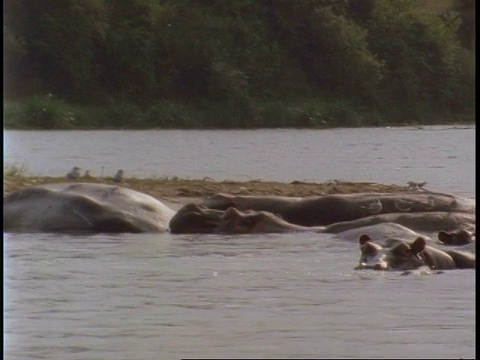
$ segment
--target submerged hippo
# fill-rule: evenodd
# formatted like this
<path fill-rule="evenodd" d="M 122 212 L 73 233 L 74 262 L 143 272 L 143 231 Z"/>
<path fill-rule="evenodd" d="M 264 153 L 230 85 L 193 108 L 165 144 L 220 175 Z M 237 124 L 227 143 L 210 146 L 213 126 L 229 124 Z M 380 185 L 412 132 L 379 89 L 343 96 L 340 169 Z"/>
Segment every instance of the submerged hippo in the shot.
<path fill-rule="evenodd" d="M 375 215 L 350 221 L 345 221 L 323 226 L 302 226 L 287 221 L 282 217 L 270 212 L 253 210 L 241 211 L 233 207 L 229 208 L 225 211 L 207 208 L 203 205 L 192 204 L 184 205 L 172 219 L 169 226 L 172 233 L 268 233 L 277 233 L 303 231 L 315 231 L 336 234 L 340 234 L 351 237 L 355 233 L 355 240 L 358 236 L 358 230 L 367 227 L 375 227 L 378 233 L 383 227 L 386 236 L 391 236 L 399 234 L 412 236 L 419 235 L 415 231 L 437 235 L 438 231 L 447 229 L 452 230 L 472 227 L 475 223 L 475 215 L 470 213 L 429 212 L 419 213 L 396 213 Z"/>
<path fill-rule="evenodd" d="M 226 210 L 222 219 L 215 229 L 215 233 L 240 234 L 263 233 L 280 233 L 291 232 L 314 231 L 322 231 L 326 228 L 322 226 L 311 227 L 302 226 L 290 223 L 275 215 L 266 211 L 259 211 L 249 210 L 245 212 L 242 212 L 232 207 Z"/>
<path fill-rule="evenodd" d="M 412 242 L 398 241 L 394 241 L 393 245 L 385 247 L 373 242 L 369 235 L 363 234 L 359 238 L 361 254 L 358 269 L 389 270 L 413 270 L 423 266 L 427 266 L 431 269 L 439 270 L 476 268 L 476 262 L 475 255 L 470 253 L 452 250 L 439 250 L 426 244 L 426 240 L 422 237 L 418 237 Z"/>
<path fill-rule="evenodd" d="M 325 232 L 337 233 L 356 228 L 383 223 L 395 223 L 406 227 L 412 230 L 427 233 L 436 233 L 443 230 L 450 231 L 454 231 L 458 229 L 475 227 L 475 214 L 463 212 L 443 212 L 406 213 L 394 213 L 374 215 L 350 221 L 344 221 L 332 224 L 326 227 Z"/>
<path fill-rule="evenodd" d="M 389 193 L 362 193 L 329 195 L 303 198 L 270 196 L 243 196 L 219 193 L 208 198 L 202 203 L 208 208 L 222 210 L 233 207 L 241 211 L 251 210 L 266 211 L 279 215 L 287 222 L 303 226 L 317 226 L 328 225 L 343 221 L 350 221 L 370 216 L 394 213 L 443 212 L 468 213 L 473 214 L 475 210 L 475 201 L 458 197 L 448 194 L 437 193 L 426 191 L 410 191 L 412 192 Z"/>
<path fill-rule="evenodd" d="M 65 183 L 25 188 L 9 195 L 4 198 L 4 231 L 9 232 L 103 232 L 116 233 L 129 232 L 133 233 L 144 232 L 159 232 L 168 230 L 168 225 L 175 212 L 161 202 L 150 196 L 130 189 L 109 185 L 89 183 Z"/>
<path fill-rule="evenodd" d="M 370 237 L 375 238 L 377 242 L 383 243 L 392 239 L 405 240 L 414 239 L 421 236 L 431 243 L 432 239 L 424 234 L 412 230 L 400 224 L 385 222 L 386 223 L 381 223 L 358 227 L 339 232 L 334 233 L 334 237 L 340 239 L 354 242 L 358 241 L 359 237 L 364 234 L 369 234 Z M 327 232 L 330 227 L 329 225 L 323 232 Z"/>
<path fill-rule="evenodd" d="M 188 203 L 178 210 L 178 211 L 172 218 L 169 223 L 170 233 L 179 234 L 211 233 L 216 233 L 216 229 L 223 220 L 224 215 L 224 211 L 208 209 L 204 206 L 193 203 Z"/>
<path fill-rule="evenodd" d="M 457 231 L 445 231 L 443 230 L 438 233 L 438 240 L 445 245 L 449 245 L 458 246 L 469 244 L 475 241 L 475 233 L 467 230 L 468 229 L 461 229 Z"/>
<path fill-rule="evenodd" d="M 277 216 L 269 212 L 249 210 L 244 212 L 240 211 L 235 208 L 229 208 L 225 211 L 206 208 L 204 205 L 189 203 L 182 207 L 171 220 L 169 224 L 170 231 L 177 234 L 182 233 L 198 233 L 235 234 L 268 233 L 278 233 L 302 231 L 321 231 L 325 227 L 305 227 L 289 223 Z"/>

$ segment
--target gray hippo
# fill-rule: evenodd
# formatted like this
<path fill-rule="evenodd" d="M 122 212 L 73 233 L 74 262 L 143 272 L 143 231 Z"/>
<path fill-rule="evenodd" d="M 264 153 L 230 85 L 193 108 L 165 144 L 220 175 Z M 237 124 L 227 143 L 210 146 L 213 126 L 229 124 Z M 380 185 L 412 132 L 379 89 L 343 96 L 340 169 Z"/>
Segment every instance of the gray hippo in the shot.
<path fill-rule="evenodd" d="M 326 228 L 322 226 L 312 226 L 310 227 L 293 224 L 286 221 L 276 215 L 266 211 L 260 211 L 250 210 L 242 212 L 232 206 L 225 211 L 222 219 L 215 229 L 215 233 L 238 234 L 265 233 L 305 232 L 306 231 L 322 231 Z"/>
<path fill-rule="evenodd" d="M 63 183 L 25 188 L 4 197 L 4 232 L 97 232 L 120 233 L 159 232 L 168 230 L 168 225 L 175 212 L 161 202 L 150 196 L 130 189 L 110 185 L 87 183 Z"/>
<path fill-rule="evenodd" d="M 471 253 L 453 250 L 441 250 L 427 245 L 426 240 L 422 237 L 417 237 L 413 242 L 399 241 L 390 241 L 385 247 L 376 243 L 368 235 L 364 234 L 359 237 L 359 241 L 361 253 L 358 269 L 389 270 L 413 270 L 423 266 L 427 266 L 433 270 L 463 269 L 476 267 L 476 262 L 475 255 Z"/>
<path fill-rule="evenodd" d="M 235 208 L 231 207 L 224 211 L 214 209 L 210 209 L 201 204 L 189 203 L 182 207 L 171 220 L 169 226 L 171 232 L 176 234 L 187 233 L 243 234 L 260 233 L 279 233 L 305 231 L 322 231 L 325 227 L 321 226 L 317 227 L 307 227 L 289 223 L 284 220 L 280 217 L 266 211 L 257 211 L 253 210 L 241 211 Z"/>
<path fill-rule="evenodd" d="M 386 236 L 397 235 L 392 230 L 400 231 L 404 235 L 414 236 L 419 234 L 414 232 L 413 230 L 426 234 L 434 234 L 445 229 L 452 230 L 474 226 L 475 222 L 475 215 L 470 213 L 427 212 L 423 213 L 396 213 L 375 215 L 355 220 L 336 223 L 325 226 L 302 226 L 287 221 L 281 216 L 265 211 L 259 211 L 253 210 L 241 211 L 236 208 L 232 207 L 224 211 L 215 209 L 210 209 L 205 206 L 191 203 L 182 207 L 172 219 L 169 226 L 172 233 L 265 233 L 269 232 L 274 233 L 306 231 L 315 231 L 336 234 L 341 234 L 352 237 L 352 233 L 358 235 L 358 229 L 375 226 L 377 230 L 384 226 Z"/>
<path fill-rule="evenodd" d="M 214 233 L 239 234 L 264 233 L 312 232 L 325 233 L 334 234 L 329 230 L 330 226 L 315 226 L 309 227 L 288 223 L 280 217 L 266 211 L 258 211 L 250 210 L 242 212 L 234 208 L 229 208 L 224 213 L 214 228 Z M 372 234 L 380 241 L 392 239 L 406 239 L 418 237 L 420 234 L 404 226 L 394 223 L 383 222 L 346 230 L 341 232 L 336 232 L 335 237 L 345 240 L 357 240 L 358 236 L 364 233 Z M 426 239 L 430 240 L 427 236 L 421 235 Z"/>
<path fill-rule="evenodd" d="M 443 230 L 446 231 L 454 231 L 465 228 L 475 228 L 475 214 L 464 212 L 440 212 L 406 213 L 394 213 L 374 215 L 350 221 L 342 221 L 327 226 L 324 232 L 337 233 L 344 232 L 344 231 L 361 227 L 383 223 L 395 223 L 406 227 L 412 230 L 420 232 L 433 234 Z"/>
<path fill-rule="evenodd" d="M 333 234 L 334 238 L 354 242 L 358 241 L 359 237 L 364 234 L 368 234 L 370 237 L 375 238 L 377 242 L 383 243 L 393 239 L 404 240 L 414 239 L 421 236 L 429 242 L 434 242 L 434 240 L 425 234 L 414 231 L 402 225 L 395 223 L 386 222 L 358 227 L 339 232 Z M 322 232 L 327 232 L 329 226 Z"/>
<path fill-rule="evenodd" d="M 234 207 L 241 211 L 251 210 L 266 211 L 279 215 L 287 222 L 303 226 L 322 226 L 344 221 L 349 221 L 375 215 L 395 213 L 443 212 L 468 213 L 473 214 L 475 210 L 475 201 L 458 197 L 453 195 L 426 191 L 412 191 L 396 193 L 363 193 L 328 195 L 302 198 L 294 197 L 262 196 L 244 196 L 219 193 L 211 196 L 204 200 L 203 205 L 211 209 L 225 210 L 230 207 Z"/>

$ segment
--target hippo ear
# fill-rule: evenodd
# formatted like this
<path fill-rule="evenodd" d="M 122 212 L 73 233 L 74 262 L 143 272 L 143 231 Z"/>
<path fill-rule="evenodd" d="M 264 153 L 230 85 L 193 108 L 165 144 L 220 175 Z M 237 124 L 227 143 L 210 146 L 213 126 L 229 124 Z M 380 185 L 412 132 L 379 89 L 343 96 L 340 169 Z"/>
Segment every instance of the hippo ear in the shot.
<path fill-rule="evenodd" d="M 437 236 L 438 240 L 445 244 L 451 244 L 452 242 L 452 237 L 453 237 L 451 233 L 447 233 L 447 232 L 442 230 L 442 231 L 439 232 Z"/>
<path fill-rule="evenodd" d="M 362 245 L 369 241 L 372 242 L 372 239 L 367 234 L 363 234 L 359 237 L 359 241 L 360 245 Z"/>
<path fill-rule="evenodd" d="M 226 211 L 225 209 L 224 218 L 232 219 L 241 218 L 241 214 L 237 209 L 233 207 L 229 207 Z"/>
<path fill-rule="evenodd" d="M 426 245 L 426 240 L 422 237 L 417 237 L 417 238 L 414 242 L 410 244 L 412 251 L 413 254 L 417 254 L 421 252 L 425 249 Z"/>

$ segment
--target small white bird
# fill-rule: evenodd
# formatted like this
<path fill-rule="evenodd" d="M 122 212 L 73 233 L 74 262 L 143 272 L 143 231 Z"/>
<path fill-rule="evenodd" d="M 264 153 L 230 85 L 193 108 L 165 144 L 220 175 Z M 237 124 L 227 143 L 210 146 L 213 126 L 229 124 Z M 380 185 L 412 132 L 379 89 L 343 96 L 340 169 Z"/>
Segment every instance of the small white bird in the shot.
<path fill-rule="evenodd" d="M 123 178 L 124 172 L 122 169 L 119 169 L 113 178 L 112 177 L 113 182 L 118 183 L 123 182 Z"/>
<path fill-rule="evenodd" d="M 79 179 L 81 175 L 80 170 L 82 169 L 78 168 L 80 167 L 74 166 L 70 172 L 66 174 L 67 179 L 76 180 L 78 180 Z"/>
<path fill-rule="evenodd" d="M 403 212 L 407 212 L 411 210 L 414 203 L 414 202 L 409 200 L 395 199 L 395 201 L 394 202 L 397 209 Z"/>
<path fill-rule="evenodd" d="M 378 214 L 382 211 L 383 207 L 381 201 L 378 199 L 375 200 L 370 202 L 366 205 L 358 205 L 362 208 L 367 209 L 370 213 L 374 214 Z"/>
<path fill-rule="evenodd" d="M 412 191 L 419 190 L 424 190 L 423 188 L 426 184 L 428 182 L 424 181 L 420 182 L 409 181 L 408 184 L 408 190 Z"/>

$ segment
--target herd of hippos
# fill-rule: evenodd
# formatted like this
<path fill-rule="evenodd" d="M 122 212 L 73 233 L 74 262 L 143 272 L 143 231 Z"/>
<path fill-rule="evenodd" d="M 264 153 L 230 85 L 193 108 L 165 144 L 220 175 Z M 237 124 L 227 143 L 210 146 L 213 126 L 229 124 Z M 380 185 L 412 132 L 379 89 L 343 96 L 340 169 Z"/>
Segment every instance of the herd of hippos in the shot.
<path fill-rule="evenodd" d="M 424 183 L 418 184 L 411 182 L 409 190 L 393 193 L 362 193 L 315 196 L 310 197 L 252 196 L 218 193 L 204 199 L 199 203 L 188 203 L 176 211 L 158 200 L 146 194 L 120 186 L 92 183 L 69 182 L 60 184 L 26 187 L 4 197 L 4 232 L 42 232 L 76 234 L 95 233 L 133 233 L 169 231 L 174 234 L 248 234 L 298 232 L 316 232 L 330 234 L 340 239 L 359 241 L 361 255 L 357 269 L 390 270 L 412 270 L 425 266 L 435 270 L 475 268 L 475 200 L 423 189 Z M 119 170 L 117 178 L 123 177 L 123 171 Z M 74 169 L 75 175 L 79 175 L 79 169 Z"/>

